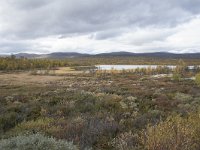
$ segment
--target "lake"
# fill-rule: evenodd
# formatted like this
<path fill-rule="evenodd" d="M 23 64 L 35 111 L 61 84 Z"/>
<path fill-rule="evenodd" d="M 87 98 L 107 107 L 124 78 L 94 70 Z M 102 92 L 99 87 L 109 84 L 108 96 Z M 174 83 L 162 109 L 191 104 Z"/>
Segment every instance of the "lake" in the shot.
<path fill-rule="evenodd" d="M 139 69 L 145 68 L 143 69 L 150 68 L 155 69 L 159 66 L 163 67 L 167 67 L 171 69 L 173 69 L 177 67 L 174 65 L 165 65 L 167 66 L 161 65 L 96 65 L 96 67 L 100 70 L 113 70 L 111 69 L 116 70 L 128 70 L 140 68 Z M 188 66 L 189 69 L 194 69 L 194 66 Z"/>

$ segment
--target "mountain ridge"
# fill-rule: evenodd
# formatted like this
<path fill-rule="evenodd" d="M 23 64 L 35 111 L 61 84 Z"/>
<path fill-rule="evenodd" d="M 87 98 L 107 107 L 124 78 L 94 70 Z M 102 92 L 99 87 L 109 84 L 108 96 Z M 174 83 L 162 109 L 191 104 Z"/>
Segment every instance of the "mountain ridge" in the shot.
<path fill-rule="evenodd" d="M 22 57 L 32 59 L 41 59 L 45 58 L 54 59 L 75 58 L 86 57 L 150 57 L 167 58 L 187 58 L 196 59 L 200 59 L 200 53 L 181 53 L 181 54 L 166 52 L 161 52 L 143 53 L 135 53 L 123 51 L 118 52 L 103 53 L 95 54 L 90 54 L 74 52 L 57 52 L 46 54 L 41 54 L 27 53 L 23 53 L 11 54 L 16 56 L 16 58 L 20 58 Z M 0 55 L 0 57 L 8 57 L 11 55 Z"/>

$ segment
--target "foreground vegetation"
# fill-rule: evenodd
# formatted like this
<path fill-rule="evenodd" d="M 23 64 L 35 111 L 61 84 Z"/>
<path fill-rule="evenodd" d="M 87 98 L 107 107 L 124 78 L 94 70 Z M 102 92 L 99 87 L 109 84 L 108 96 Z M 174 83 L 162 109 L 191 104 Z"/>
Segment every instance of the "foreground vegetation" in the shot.
<path fill-rule="evenodd" d="M 39 75 L 32 72 L 20 71 L 22 72 L 1 72 L 0 77 L 0 139 L 0 149 L 27 149 L 31 147 L 33 149 L 50 149 L 50 147 L 56 149 L 79 149 L 83 150 L 87 149 L 134 150 L 196 150 L 200 149 L 200 108 L 199 110 L 200 102 L 200 77 L 198 70 L 192 71 L 185 69 L 185 65 L 189 62 L 174 60 L 180 64 L 176 70 L 169 70 L 165 68 L 160 68 L 156 70 L 118 71 L 113 70 L 108 72 L 103 71 L 89 72 L 73 72 L 70 74 L 59 74 L 55 73 L 54 75 L 46 74 Z M 64 60 L 63 66 L 73 66 L 69 60 Z M 23 60 L 28 62 L 31 61 L 56 61 L 54 60 Z M 82 66 L 84 63 L 79 62 Z M 78 65 L 75 66 L 80 69 Z M 21 59 L 16 61 L 22 61 Z"/>
<path fill-rule="evenodd" d="M 49 138 L 39 134 L 35 134 L 31 135 L 19 135 L 19 136 L 8 139 L 2 140 L 0 142 L 0 149 L 5 150 L 13 150 L 11 149 L 20 150 L 41 150 L 39 149 L 46 150 L 50 150 L 48 149 L 55 150 L 78 150 L 78 148 L 71 143 L 67 142 L 63 140 L 56 141 L 54 138 Z"/>

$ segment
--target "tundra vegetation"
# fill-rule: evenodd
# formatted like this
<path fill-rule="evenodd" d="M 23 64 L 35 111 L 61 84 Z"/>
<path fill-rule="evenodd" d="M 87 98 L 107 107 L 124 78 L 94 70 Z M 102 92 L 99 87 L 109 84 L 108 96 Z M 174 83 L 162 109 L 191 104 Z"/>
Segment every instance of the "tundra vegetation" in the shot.
<path fill-rule="evenodd" d="M 187 68 L 188 65 L 199 65 L 200 61 L 188 59 L 181 60 L 173 59 L 137 58 L 133 57 L 119 58 L 79 58 L 59 60 L 31 59 L 19 58 L 12 57 L 10 58 L 0 58 L 0 139 L 0 149 L 40 149 L 93 150 L 103 149 L 119 150 L 200 150 L 200 142 L 200 80 L 199 69 L 197 66 L 193 71 Z M 93 69 L 95 64 L 148 64 L 169 65 L 178 64 L 177 69 L 171 69 L 164 67 L 130 70 L 123 70 L 119 71 L 115 70 L 106 71 Z"/>

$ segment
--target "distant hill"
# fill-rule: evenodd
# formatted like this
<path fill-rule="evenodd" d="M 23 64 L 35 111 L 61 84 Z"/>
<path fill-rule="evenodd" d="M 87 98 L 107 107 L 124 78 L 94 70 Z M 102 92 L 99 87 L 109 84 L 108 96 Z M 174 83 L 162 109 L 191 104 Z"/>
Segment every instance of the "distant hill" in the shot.
<path fill-rule="evenodd" d="M 10 55 L 5 55 L 1 54 L 3 55 L 0 54 L 0 57 L 8 57 Z"/>
<path fill-rule="evenodd" d="M 115 56 L 122 57 L 128 56 L 143 57 L 151 57 L 166 58 L 184 58 L 199 59 L 200 57 L 200 53 L 187 53 L 179 54 L 164 52 L 147 53 L 139 53 L 123 52 L 112 52 L 110 53 L 103 53 L 95 55 L 96 56 L 111 57 Z"/>
<path fill-rule="evenodd" d="M 103 53 L 97 54 L 94 56 L 135 56 L 135 53 L 127 52 L 112 52 L 110 53 Z"/>
<path fill-rule="evenodd" d="M 14 55 L 18 58 L 23 57 L 31 59 L 42 58 L 58 59 L 71 58 L 89 57 L 144 57 L 161 58 L 181 58 L 199 59 L 200 59 L 200 53 L 187 53 L 179 54 L 164 52 L 146 53 L 137 53 L 125 52 L 121 51 L 123 52 L 113 52 L 109 53 L 91 54 L 85 54 L 74 52 L 59 52 L 47 54 L 38 54 L 20 53 Z M 9 55 L 0 55 L 0 57 L 6 57 Z"/>
<path fill-rule="evenodd" d="M 27 58 L 35 58 L 41 56 L 37 54 L 21 53 L 19 53 L 14 55 L 18 58 L 24 57 Z"/>
<path fill-rule="evenodd" d="M 85 54 L 73 52 L 56 52 L 58 53 L 53 53 L 41 55 L 40 54 L 39 58 L 51 58 L 56 59 L 71 58 L 80 57 L 91 56 L 89 54 Z"/>

